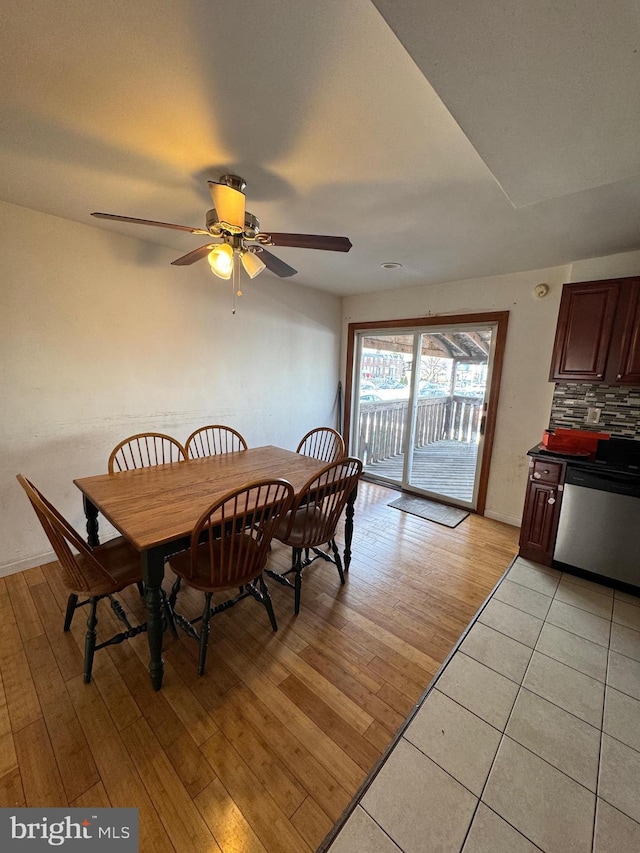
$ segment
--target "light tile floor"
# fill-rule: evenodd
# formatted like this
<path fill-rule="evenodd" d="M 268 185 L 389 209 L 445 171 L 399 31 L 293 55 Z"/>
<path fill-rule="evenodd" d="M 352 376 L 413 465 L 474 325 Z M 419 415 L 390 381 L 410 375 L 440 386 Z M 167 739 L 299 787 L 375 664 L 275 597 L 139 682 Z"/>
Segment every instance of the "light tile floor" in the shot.
<path fill-rule="evenodd" d="M 517 558 L 423 700 L 329 847 L 330 853 L 634 853 L 640 853 L 640 598 Z"/>

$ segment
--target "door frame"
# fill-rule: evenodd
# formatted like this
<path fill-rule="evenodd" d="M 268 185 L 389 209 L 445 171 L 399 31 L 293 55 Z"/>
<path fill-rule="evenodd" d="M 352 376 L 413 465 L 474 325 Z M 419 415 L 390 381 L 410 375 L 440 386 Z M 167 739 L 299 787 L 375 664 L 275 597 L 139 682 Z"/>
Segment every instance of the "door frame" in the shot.
<path fill-rule="evenodd" d="M 485 418 L 483 455 L 481 464 L 477 498 L 476 514 L 484 515 L 485 506 L 498 406 L 501 375 L 503 365 L 509 315 L 509 311 L 466 314 L 442 315 L 414 318 L 399 318 L 391 320 L 378 320 L 353 322 L 348 324 L 345 385 L 344 426 L 343 434 L 346 446 L 350 448 L 352 405 L 352 393 L 354 381 L 356 332 L 375 329 L 380 330 L 395 328 L 411 327 L 424 332 L 431 326 L 472 324 L 483 325 L 491 323 L 496 325 L 495 349 L 493 368 L 489 385 L 489 400 Z"/>

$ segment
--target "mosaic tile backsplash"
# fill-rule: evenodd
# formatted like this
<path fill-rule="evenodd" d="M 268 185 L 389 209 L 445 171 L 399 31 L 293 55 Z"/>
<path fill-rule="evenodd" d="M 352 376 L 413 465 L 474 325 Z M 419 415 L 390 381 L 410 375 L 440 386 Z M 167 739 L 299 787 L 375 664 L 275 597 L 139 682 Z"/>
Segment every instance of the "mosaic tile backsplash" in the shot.
<path fill-rule="evenodd" d="M 606 432 L 616 436 L 640 440 L 640 387 L 610 386 L 602 384 L 570 383 L 556 384 L 552 405 L 549 428 L 570 428 Z M 602 410 L 598 424 L 586 424 L 587 407 L 596 407 Z"/>

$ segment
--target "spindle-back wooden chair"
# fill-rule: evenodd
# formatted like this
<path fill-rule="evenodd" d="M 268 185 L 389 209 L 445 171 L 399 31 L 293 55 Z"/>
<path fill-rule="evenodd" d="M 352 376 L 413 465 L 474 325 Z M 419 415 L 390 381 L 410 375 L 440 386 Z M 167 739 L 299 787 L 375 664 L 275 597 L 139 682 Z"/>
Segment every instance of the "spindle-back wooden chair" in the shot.
<path fill-rule="evenodd" d="M 201 515 L 192 532 L 190 549 L 171 557 L 171 567 L 177 576 L 170 599 L 175 621 L 187 634 L 199 642 L 198 676 L 204 673 L 211 617 L 250 596 L 262 603 L 267 611 L 273 630 L 278 628 L 270 597 L 263 575 L 273 534 L 292 502 L 294 493 L 291 484 L 281 479 L 255 481 L 223 496 Z M 189 620 L 174 609 L 182 580 L 188 585 L 205 593 L 205 605 L 202 616 Z M 238 594 L 213 607 L 211 601 L 213 592 L 238 589 Z M 199 635 L 194 626 L 198 621 L 202 623 Z"/>
<path fill-rule="evenodd" d="M 306 456 L 312 457 L 328 463 L 333 462 L 344 456 L 345 452 L 344 442 L 341 435 L 334 429 L 327 427 L 319 427 L 311 430 L 302 438 L 296 450 L 296 452 Z"/>
<path fill-rule="evenodd" d="M 185 449 L 180 442 L 170 436 L 159 433 L 150 432 L 137 434 L 129 437 L 120 442 L 111 452 L 108 462 L 108 470 L 110 474 L 128 470 L 181 461 L 186 459 Z"/>
<path fill-rule="evenodd" d="M 198 458 L 247 449 L 247 444 L 243 436 L 233 428 L 217 424 L 202 427 L 193 432 L 185 443 L 185 447 L 187 458 Z"/>
<path fill-rule="evenodd" d="M 295 590 L 294 610 L 297 615 L 300 608 L 302 575 L 304 570 L 319 558 L 336 564 L 341 584 L 345 583 L 344 571 L 335 538 L 338 523 L 346 503 L 356 486 L 362 471 L 362 462 L 354 457 L 345 457 L 329 464 L 311 478 L 299 493 L 292 506 L 274 534 L 274 538 L 293 548 L 291 568 L 281 574 L 267 569 L 268 576 Z M 323 545 L 329 545 L 332 555 L 318 548 Z M 295 575 L 293 582 L 287 577 L 291 573 Z"/>
<path fill-rule="evenodd" d="M 64 623 L 64 631 L 69 631 L 76 608 L 90 605 L 85 639 L 84 682 L 90 683 L 94 655 L 96 651 L 106 646 L 120 643 L 146 630 L 146 623 L 132 627 L 121 603 L 113 596 L 129 585 L 141 582 L 140 554 L 122 535 L 95 547 L 90 547 L 67 521 L 30 481 L 20 474 L 16 478 L 26 493 L 58 560 L 62 582 L 69 592 Z M 116 617 L 125 625 L 126 630 L 98 644 L 96 640 L 97 606 L 100 600 L 108 597 Z"/>

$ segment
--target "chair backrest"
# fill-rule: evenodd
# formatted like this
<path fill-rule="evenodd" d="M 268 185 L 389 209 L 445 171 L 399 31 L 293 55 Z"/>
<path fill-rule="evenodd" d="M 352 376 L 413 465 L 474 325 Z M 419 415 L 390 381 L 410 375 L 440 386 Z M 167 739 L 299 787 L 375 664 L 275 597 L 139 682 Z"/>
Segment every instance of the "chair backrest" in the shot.
<path fill-rule="evenodd" d="M 335 461 L 343 457 L 345 453 L 345 449 L 344 442 L 341 435 L 334 429 L 327 427 L 320 427 L 311 430 L 302 438 L 297 448 L 296 452 L 306 456 L 312 457 L 328 463 Z"/>
<path fill-rule="evenodd" d="M 208 550 L 209 566 L 209 579 L 212 588 L 227 588 L 241 585 L 258 576 L 266 563 L 269 546 L 276 528 L 293 501 L 294 491 L 290 483 L 282 479 L 267 479 L 250 483 L 223 496 L 201 515 L 193 530 L 191 540 L 190 573 L 192 578 L 196 573 L 202 580 L 202 571 L 197 572 L 198 560 L 202 558 L 203 549 Z"/>
<path fill-rule="evenodd" d="M 205 457 L 247 449 L 247 444 L 243 436 L 235 429 L 219 424 L 215 424 L 202 427 L 192 433 L 185 443 L 186 456 L 191 459 Z"/>
<path fill-rule="evenodd" d="M 278 539 L 286 542 L 295 527 L 296 547 L 310 547 L 327 542 L 334 537 L 339 520 L 346 503 L 362 472 L 363 465 L 360 459 L 353 457 L 344 457 L 326 466 L 309 480 L 298 495 L 291 509 L 288 527 L 284 535 L 278 534 Z"/>
<path fill-rule="evenodd" d="M 91 585 L 82 568 L 79 564 L 70 546 L 77 549 L 91 568 L 91 573 L 95 584 L 96 575 L 112 580 L 110 576 L 95 557 L 91 549 L 75 530 L 31 482 L 19 473 L 16 478 L 26 493 L 62 568 L 64 585 L 69 589 L 75 591 L 90 591 Z"/>
<path fill-rule="evenodd" d="M 143 433 L 134 435 L 120 442 L 111 453 L 108 463 L 108 472 L 111 473 L 186 460 L 186 454 L 182 444 L 171 436 L 158 433 Z"/>

